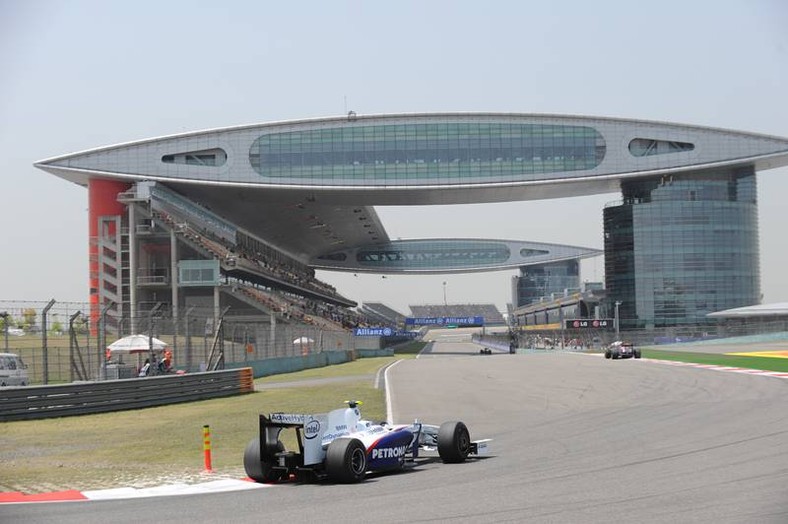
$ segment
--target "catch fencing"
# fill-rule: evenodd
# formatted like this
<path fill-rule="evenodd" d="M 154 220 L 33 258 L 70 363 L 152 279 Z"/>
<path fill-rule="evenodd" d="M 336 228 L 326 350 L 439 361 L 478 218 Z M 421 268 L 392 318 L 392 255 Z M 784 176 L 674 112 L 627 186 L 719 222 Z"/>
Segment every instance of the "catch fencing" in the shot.
<path fill-rule="evenodd" d="M 507 346 L 514 339 L 517 348 L 528 349 L 600 350 L 616 340 L 625 340 L 640 346 L 656 346 L 669 344 L 695 342 L 757 336 L 782 340 L 788 338 L 788 318 L 748 318 L 743 319 L 730 319 L 700 326 L 663 327 L 648 329 L 623 329 L 618 333 L 613 329 L 566 328 L 562 329 L 534 326 L 526 328 L 515 329 L 513 333 L 491 333 L 473 338 L 478 342 Z"/>
<path fill-rule="evenodd" d="M 174 368 L 192 372 L 220 369 L 227 364 L 237 367 L 267 359 L 304 356 L 316 353 L 356 350 L 354 338 L 348 330 L 336 331 L 294 322 L 286 323 L 256 310 L 226 309 L 218 313 L 214 308 L 185 307 L 179 318 L 175 318 L 171 311 L 161 310 L 154 314 L 144 311 L 136 318 L 137 333 L 131 333 L 132 322 L 128 315 L 117 318 L 100 319 L 98 326 L 91 324 L 89 304 L 70 302 L 40 302 L 0 301 L 0 351 L 19 354 L 25 362 L 31 384 L 49 384 L 135 377 L 149 353 L 143 350 L 135 353 L 106 353 L 106 347 L 116 340 L 130 334 L 141 334 L 162 340 L 172 350 Z"/>

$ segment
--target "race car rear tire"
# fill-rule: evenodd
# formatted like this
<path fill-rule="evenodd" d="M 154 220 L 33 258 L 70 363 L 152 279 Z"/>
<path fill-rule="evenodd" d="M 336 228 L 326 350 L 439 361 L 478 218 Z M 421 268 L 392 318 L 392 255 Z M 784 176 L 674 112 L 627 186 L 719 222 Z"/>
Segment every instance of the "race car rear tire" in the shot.
<path fill-rule="evenodd" d="M 459 421 L 444 422 L 440 427 L 438 433 L 437 444 L 439 455 L 444 463 L 459 463 L 464 462 L 470 452 L 471 446 L 471 442 L 469 432 L 465 424 Z"/>
<path fill-rule="evenodd" d="M 340 483 L 353 483 L 363 481 L 366 475 L 367 465 L 366 449 L 364 445 L 360 440 L 353 438 L 337 438 L 330 443 L 327 450 L 325 462 L 326 472 L 330 480 Z"/>
<path fill-rule="evenodd" d="M 609 351 L 605 351 L 604 356 L 606 359 L 610 359 L 611 357 L 611 352 Z"/>
<path fill-rule="evenodd" d="M 264 483 L 270 483 L 275 482 L 281 478 L 282 474 L 281 470 L 277 470 L 273 469 L 272 465 L 263 460 L 260 448 L 260 438 L 253 438 L 248 444 L 244 452 L 244 468 L 248 477 L 257 482 Z M 284 451 L 284 446 L 281 441 L 277 441 L 278 451 Z"/>

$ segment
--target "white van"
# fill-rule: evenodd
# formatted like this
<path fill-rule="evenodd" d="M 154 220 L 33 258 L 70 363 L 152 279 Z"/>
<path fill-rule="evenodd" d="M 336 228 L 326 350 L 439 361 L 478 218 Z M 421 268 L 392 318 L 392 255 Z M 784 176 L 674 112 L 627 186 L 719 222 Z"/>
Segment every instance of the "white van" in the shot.
<path fill-rule="evenodd" d="M 0 353 L 0 387 L 5 386 L 24 386 L 28 385 L 29 381 L 27 370 L 27 365 L 24 363 L 19 355 L 11 353 Z"/>

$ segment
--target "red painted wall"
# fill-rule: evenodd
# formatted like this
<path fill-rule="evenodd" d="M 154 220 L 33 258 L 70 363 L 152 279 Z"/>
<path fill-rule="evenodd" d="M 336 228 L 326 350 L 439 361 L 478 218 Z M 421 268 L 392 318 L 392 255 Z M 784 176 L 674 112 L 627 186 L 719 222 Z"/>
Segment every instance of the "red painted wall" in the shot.
<path fill-rule="evenodd" d="M 99 270 L 97 238 L 99 233 L 98 228 L 98 218 L 102 216 L 116 216 L 123 215 L 125 211 L 125 206 L 117 201 L 117 194 L 127 190 L 131 185 L 126 182 L 97 179 L 90 179 L 88 184 L 89 214 L 89 272 L 90 326 L 91 332 L 95 335 L 98 330 L 101 307 L 99 303 L 99 289 L 100 283 L 98 278 Z M 115 230 L 110 232 L 114 234 Z"/>

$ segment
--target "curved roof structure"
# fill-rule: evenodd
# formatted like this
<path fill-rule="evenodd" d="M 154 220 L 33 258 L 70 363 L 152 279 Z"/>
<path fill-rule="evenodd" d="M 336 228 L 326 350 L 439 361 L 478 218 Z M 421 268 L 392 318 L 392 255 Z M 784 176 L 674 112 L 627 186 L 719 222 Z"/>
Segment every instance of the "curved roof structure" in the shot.
<path fill-rule="evenodd" d="M 392 244 L 372 205 L 419 205 L 497 202 L 565 197 L 618 191 L 621 180 L 744 165 L 764 169 L 788 165 L 788 139 L 712 128 L 633 120 L 556 115 L 479 113 L 356 115 L 223 128 L 143 140 L 42 160 L 34 165 L 72 182 L 84 185 L 92 178 L 160 182 L 295 256 L 325 268 L 331 266 L 325 256 L 351 249 Z M 355 259 L 355 270 L 372 262 L 358 258 L 359 250 L 344 254 Z"/>
<path fill-rule="evenodd" d="M 436 273 L 467 271 L 490 271 L 558 261 L 591 257 L 603 254 L 602 250 L 544 243 L 502 240 L 480 239 L 414 239 L 393 241 L 331 252 L 317 257 L 309 263 L 314 268 L 340 270 L 365 271 L 379 273 L 391 272 Z"/>
<path fill-rule="evenodd" d="M 730 309 L 707 314 L 706 316 L 710 318 L 727 319 L 747 318 L 756 317 L 788 317 L 788 302 L 780 302 L 782 303 L 760 304 Z"/>

